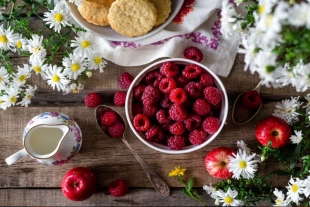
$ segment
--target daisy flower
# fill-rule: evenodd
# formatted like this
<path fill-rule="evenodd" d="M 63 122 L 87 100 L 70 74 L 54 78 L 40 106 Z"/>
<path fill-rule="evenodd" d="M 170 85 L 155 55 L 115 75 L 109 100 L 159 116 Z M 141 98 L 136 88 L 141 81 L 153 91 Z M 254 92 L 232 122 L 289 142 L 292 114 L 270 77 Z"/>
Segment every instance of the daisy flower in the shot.
<path fill-rule="evenodd" d="M 282 100 L 282 103 L 277 103 L 275 106 L 274 112 L 272 115 L 280 118 L 284 120 L 289 124 L 291 125 L 298 121 L 299 120 L 298 116 L 301 114 L 297 112 L 297 108 L 298 110 L 302 104 L 302 103 L 298 101 L 299 97 L 291 97 L 291 100 L 288 99 Z"/>
<path fill-rule="evenodd" d="M 4 67 L 0 67 L 0 90 L 4 89 L 6 88 L 6 84 L 9 83 L 9 74 L 8 74 L 6 69 Z"/>
<path fill-rule="evenodd" d="M 29 66 L 30 65 L 24 64 L 24 67 L 22 68 L 18 66 L 18 70 L 16 74 L 12 75 L 14 76 L 14 82 L 18 83 L 19 86 L 23 86 L 26 82 L 26 81 L 31 75 L 31 70 Z"/>
<path fill-rule="evenodd" d="M 69 92 L 74 93 L 78 93 L 82 90 L 84 89 L 84 85 L 80 84 L 82 83 L 76 84 L 77 83 L 73 83 L 71 84 L 67 87 L 66 88 L 64 92 L 64 95 L 67 94 L 71 93 Z"/>
<path fill-rule="evenodd" d="M 247 155 L 247 154 L 246 150 L 243 150 L 239 149 L 236 155 L 234 153 L 233 156 L 229 156 L 229 159 L 228 170 L 233 173 L 233 178 L 239 179 L 241 176 L 246 179 L 248 179 L 254 177 L 254 174 L 257 170 L 257 164 L 255 164 L 259 161 L 252 159 L 257 155 L 254 153 L 251 155 Z"/>
<path fill-rule="evenodd" d="M 282 191 L 279 191 L 276 187 L 274 191 L 275 192 L 273 192 L 276 197 L 275 204 L 275 206 L 287 206 L 289 203 L 285 200 L 285 196 Z"/>
<path fill-rule="evenodd" d="M 50 65 L 45 72 L 45 78 L 47 79 L 47 83 L 52 86 L 53 90 L 55 90 L 55 86 L 59 92 L 61 90 L 65 91 L 66 86 L 69 84 L 70 80 L 66 79 L 63 73 L 62 72 L 63 68 L 59 67 L 56 66 L 58 65 L 51 66 L 53 65 Z"/>
<path fill-rule="evenodd" d="M 20 34 L 15 34 L 15 49 L 13 51 L 15 52 L 17 50 L 27 51 L 28 48 L 27 45 L 28 44 L 27 39 L 23 38 L 24 37 Z"/>
<path fill-rule="evenodd" d="M 35 60 L 31 61 L 31 70 L 32 70 L 37 74 L 41 74 L 41 75 L 45 74 L 42 72 L 46 71 L 47 67 L 48 67 L 47 64 L 44 64 L 45 59 L 33 59 Z"/>
<path fill-rule="evenodd" d="M 28 40 L 28 51 L 33 54 L 30 57 L 30 61 L 31 63 L 34 59 L 41 58 L 45 58 L 46 54 L 46 50 L 43 46 L 42 44 L 43 40 L 43 36 L 39 36 L 36 34 L 34 34 L 31 40 Z"/>
<path fill-rule="evenodd" d="M 300 131 L 294 130 L 295 135 L 293 135 L 290 137 L 290 141 L 291 140 L 293 144 L 299 144 L 303 138 L 303 136 L 302 131 Z"/>
<path fill-rule="evenodd" d="M 211 198 L 216 199 L 217 199 L 216 189 L 212 186 L 211 187 L 211 183 L 210 186 L 206 185 L 203 186 L 203 190 L 204 190 L 209 194 Z"/>
<path fill-rule="evenodd" d="M 306 108 L 306 113 L 309 114 L 310 110 L 310 94 L 308 94 L 304 97 L 306 101 L 306 105 L 301 108 Z"/>
<path fill-rule="evenodd" d="M 28 107 L 28 106 L 31 102 L 31 99 L 34 95 L 35 91 L 37 88 L 37 86 L 34 86 L 34 87 L 30 85 L 26 85 L 29 87 L 25 90 L 25 97 L 21 100 L 23 101 L 18 102 L 17 105 L 19 105 L 23 106 Z"/>
<path fill-rule="evenodd" d="M 102 53 L 98 52 L 94 52 L 96 53 L 93 53 L 87 57 L 88 65 L 89 69 L 92 70 L 99 69 L 100 73 L 104 72 L 103 71 L 103 68 L 106 67 L 107 62 L 103 59 L 103 57 Z"/>
<path fill-rule="evenodd" d="M 48 22 L 45 24 L 49 24 L 51 29 L 52 27 L 56 32 L 60 33 L 61 27 L 64 26 L 71 26 L 70 22 L 69 24 L 70 16 L 70 10 L 66 5 L 62 3 L 58 3 L 54 8 L 54 9 L 44 13 L 45 18 L 43 20 Z"/>
<path fill-rule="evenodd" d="M 295 179 L 291 177 L 289 181 L 288 187 L 287 185 L 286 187 L 288 191 L 287 194 L 287 198 L 296 204 L 299 205 L 299 201 L 303 200 L 302 199 L 300 195 L 303 193 L 304 189 L 304 181 L 299 179 L 300 178 L 295 178 Z"/>
<path fill-rule="evenodd" d="M 89 56 L 96 51 L 97 43 L 97 37 L 93 35 L 89 32 L 78 32 L 77 35 L 79 36 L 74 38 L 76 39 L 72 41 L 71 46 L 72 47 L 76 47 L 74 50 L 75 53 L 80 54 L 80 56 L 84 57 L 88 57 Z"/>
<path fill-rule="evenodd" d="M 243 204 L 244 203 L 240 200 L 234 199 L 237 197 L 238 193 L 236 190 L 231 190 L 229 186 L 227 192 L 223 192 L 221 189 L 217 191 L 216 192 L 217 196 L 219 197 L 219 201 L 222 202 L 223 202 L 223 206 L 239 206 Z"/>
<path fill-rule="evenodd" d="M 6 94 L 1 97 L 2 100 L 1 107 L 4 111 L 5 110 L 9 107 L 13 105 L 14 106 L 19 97 L 20 88 L 19 87 L 17 84 L 15 84 L 13 85 L 5 91 Z"/>
<path fill-rule="evenodd" d="M 87 65 L 86 61 L 85 63 L 85 58 L 74 54 L 69 54 L 69 57 L 64 58 L 62 62 L 65 67 L 64 74 L 65 75 L 70 79 L 72 79 L 76 80 L 79 74 L 80 75 L 86 69 Z"/>
<path fill-rule="evenodd" d="M 309 3 L 301 2 L 302 3 L 294 4 L 292 7 L 289 11 L 289 14 L 290 18 L 288 18 L 289 23 L 294 26 L 298 27 L 306 25 L 307 28 L 310 29 L 310 17 L 309 13 L 310 7 Z"/>
<path fill-rule="evenodd" d="M 303 194 L 307 197 L 309 197 L 310 193 L 310 178 L 308 175 L 307 179 L 304 180 L 304 185 Z"/>
<path fill-rule="evenodd" d="M 230 0 L 223 0 L 222 4 L 221 17 L 221 31 L 220 31 L 223 35 L 224 38 L 227 39 L 229 38 L 229 34 L 230 36 L 234 30 L 233 27 L 234 25 L 237 21 L 236 17 L 238 16 L 233 4 L 228 1 Z"/>
<path fill-rule="evenodd" d="M 13 32 L 10 27 L 7 29 L 3 29 L 3 24 L 1 25 L 0 26 L 0 49 L 8 50 L 12 50 L 15 46 L 15 36 Z"/>
<path fill-rule="evenodd" d="M 181 168 L 178 166 L 176 167 L 175 168 L 175 169 L 170 171 L 169 173 L 169 177 L 178 176 L 183 176 L 186 170 L 186 168 Z"/>

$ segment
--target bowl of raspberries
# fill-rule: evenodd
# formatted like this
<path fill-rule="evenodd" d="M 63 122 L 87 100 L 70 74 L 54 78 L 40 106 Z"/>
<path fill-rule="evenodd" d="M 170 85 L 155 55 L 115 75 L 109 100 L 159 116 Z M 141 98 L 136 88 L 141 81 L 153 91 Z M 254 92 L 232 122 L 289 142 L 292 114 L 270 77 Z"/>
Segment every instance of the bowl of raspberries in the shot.
<path fill-rule="evenodd" d="M 202 148 L 215 139 L 222 129 L 225 123 L 228 112 L 228 100 L 226 90 L 220 79 L 209 69 L 205 66 L 195 61 L 181 58 L 173 58 L 159 61 L 150 65 L 138 74 L 133 81 L 128 89 L 125 106 L 126 115 L 128 124 L 134 133 L 143 143 L 152 148 L 161 152 L 172 154 L 188 153 Z"/>

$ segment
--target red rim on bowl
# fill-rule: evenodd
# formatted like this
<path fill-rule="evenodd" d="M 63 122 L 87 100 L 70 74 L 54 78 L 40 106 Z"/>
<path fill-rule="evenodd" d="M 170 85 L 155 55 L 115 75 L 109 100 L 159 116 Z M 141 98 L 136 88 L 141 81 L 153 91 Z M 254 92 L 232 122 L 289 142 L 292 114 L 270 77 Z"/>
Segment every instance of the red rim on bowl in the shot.
<path fill-rule="evenodd" d="M 171 154 L 180 154 L 192 152 L 202 148 L 207 145 L 216 138 L 221 131 L 226 121 L 228 112 L 228 99 L 225 87 L 224 86 L 221 81 L 216 74 L 209 69 L 205 66 L 197 62 L 188 59 L 180 58 L 170 58 L 172 59 L 167 59 L 156 62 L 152 64 L 147 67 L 136 76 L 128 90 L 126 99 L 125 108 L 126 117 L 129 125 L 131 129 L 138 138 L 145 144 L 151 148 L 164 153 Z M 163 62 L 174 62 L 175 64 L 182 65 L 195 64 L 199 66 L 213 76 L 217 88 L 221 90 L 221 111 L 219 117 L 220 122 L 220 126 L 217 132 L 211 135 L 208 135 L 208 139 L 203 143 L 199 145 L 189 145 L 184 147 L 180 150 L 172 150 L 167 146 L 158 143 L 150 142 L 144 139 L 142 134 L 140 132 L 136 131 L 133 125 L 132 120 L 133 120 L 132 109 L 133 96 L 132 92 L 134 87 L 142 80 L 147 72 L 155 70 L 159 68 Z"/>

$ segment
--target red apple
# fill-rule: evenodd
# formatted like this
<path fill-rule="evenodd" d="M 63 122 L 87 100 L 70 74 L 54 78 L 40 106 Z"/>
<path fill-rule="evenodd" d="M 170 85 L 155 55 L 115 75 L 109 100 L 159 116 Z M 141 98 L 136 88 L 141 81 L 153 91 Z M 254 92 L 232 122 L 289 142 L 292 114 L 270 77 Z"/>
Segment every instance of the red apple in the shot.
<path fill-rule="evenodd" d="M 256 125 L 255 134 L 257 139 L 263 146 L 267 145 L 269 141 L 273 141 L 272 142 L 271 146 L 274 148 L 280 148 L 284 146 L 289 142 L 289 138 L 291 137 L 292 133 L 292 131 L 290 125 L 282 119 L 274 116 L 270 116 L 263 119 Z"/>
<path fill-rule="evenodd" d="M 89 168 L 83 167 L 75 167 L 77 168 L 73 168 L 66 173 L 63 178 L 62 181 L 61 185 L 63 194 L 69 199 L 75 201 L 82 201 L 87 199 L 91 197 L 95 191 L 96 189 L 96 181 L 95 177 L 93 173 Z"/>
<path fill-rule="evenodd" d="M 210 175 L 216 178 L 225 179 L 231 178 L 233 174 L 233 173 L 228 171 L 228 168 L 229 160 L 228 156 L 233 156 L 233 153 L 236 154 L 236 151 L 228 147 L 219 147 L 210 151 L 206 156 L 205 161 L 205 165 L 206 169 Z"/>

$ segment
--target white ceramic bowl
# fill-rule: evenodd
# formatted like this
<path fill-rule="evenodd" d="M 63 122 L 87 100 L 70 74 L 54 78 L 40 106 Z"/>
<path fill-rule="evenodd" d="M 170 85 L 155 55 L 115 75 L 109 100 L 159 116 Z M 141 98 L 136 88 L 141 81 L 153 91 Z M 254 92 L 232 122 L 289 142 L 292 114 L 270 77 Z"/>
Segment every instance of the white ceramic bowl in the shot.
<path fill-rule="evenodd" d="M 221 131 L 226 121 L 228 112 L 228 101 L 226 89 L 217 75 L 205 66 L 199 63 L 187 59 L 179 58 L 173 58 L 171 59 L 167 59 L 156 62 L 152 64 L 147 67 L 136 76 L 127 92 L 127 96 L 125 106 L 126 115 L 128 123 L 131 129 L 138 138 L 145 144 L 155 150 L 166 153 L 171 154 L 180 154 L 192 152 L 202 148 L 207 145 L 216 138 Z M 203 143 L 199 145 L 189 145 L 184 147 L 180 150 L 171 150 L 169 147 L 162 144 L 147 141 L 143 137 L 144 135 L 136 130 L 135 129 L 132 122 L 133 120 L 132 108 L 133 96 L 133 88 L 140 83 L 140 82 L 148 72 L 158 69 L 164 62 L 171 62 L 171 61 L 179 65 L 183 65 L 194 64 L 199 65 L 202 69 L 206 71 L 213 76 L 215 83 L 216 87 L 221 91 L 221 107 L 219 117 L 220 122 L 220 126 L 217 132 L 211 135 L 208 135 L 207 140 Z"/>

